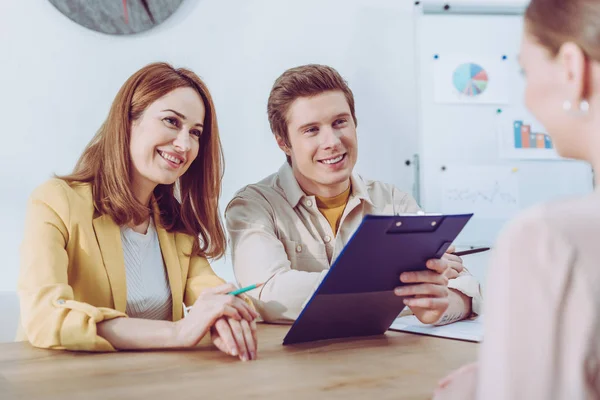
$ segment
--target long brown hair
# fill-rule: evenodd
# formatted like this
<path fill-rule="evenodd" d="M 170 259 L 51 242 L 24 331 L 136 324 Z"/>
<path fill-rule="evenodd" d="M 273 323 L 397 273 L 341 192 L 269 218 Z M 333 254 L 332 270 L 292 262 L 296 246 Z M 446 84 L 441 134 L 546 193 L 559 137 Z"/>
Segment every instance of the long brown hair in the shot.
<path fill-rule="evenodd" d="M 579 46 L 586 56 L 596 61 L 600 61 L 600 3 L 596 0 L 532 0 L 525 13 L 526 29 L 544 47 L 549 51 L 552 56 L 556 56 L 564 43 L 572 42 Z"/>
<path fill-rule="evenodd" d="M 290 146 L 288 131 L 288 111 L 293 102 L 300 97 L 312 97 L 328 91 L 338 90 L 343 92 L 348 103 L 352 117 L 356 126 L 355 103 L 353 94 L 347 83 L 335 69 L 326 65 L 310 64 L 287 69 L 275 82 L 269 96 L 267 110 L 271 130 L 276 137 L 281 137 L 286 145 Z M 287 160 L 291 165 L 291 159 L 287 155 Z"/>
<path fill-rule="evenodd" d="M 132 167 L 129 147 L 131 126 L 143 113 L 150 104 L 177 88 L 188 87 L 197 91 L 203 101 L 206 111 L 202 136 L 198 155 L 189 168 L 174 185 L 157 185 L 154 191 L 154 199 L 160 212 L 160 224 L 170 232 L 182 232 L 194 237 L 192 254 L 214 258 L 220 258 L 225 252 L 226 241 L 218 205 L 224 164 L 214 104 L 208 89 L 202 80 L 191 71 L 183 68 L 176 69 L 165 63 L 152 63 L 134 73 L 122 86 L 113 102 L 106 120 L 86 148 L 78 161 L 72 174 L 60 178 L 70 183 L 86 182 L 92 185 L 95 209 L 100 213 L 110 215 L 118 225 L 139 224 L 149 217 L 151 210 L 149 206 L 140 203 L 135 197 L 131 189 L 130 180 Z M 175 196 L 178 189 L 181 202 Z"/>

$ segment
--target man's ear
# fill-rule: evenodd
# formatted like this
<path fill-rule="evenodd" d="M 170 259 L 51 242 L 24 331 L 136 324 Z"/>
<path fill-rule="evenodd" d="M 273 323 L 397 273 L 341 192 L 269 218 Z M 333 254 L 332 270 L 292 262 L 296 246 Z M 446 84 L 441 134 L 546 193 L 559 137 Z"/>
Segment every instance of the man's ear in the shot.
<path fill-rule="evenodd" d="M 286 155 L 291 156 L 291 152 L 290 148 L 286 143 L 286 142 L 281 136 L 277 135 L 276 134 L 276 139 L 277 143 L 280 148 Z"/>

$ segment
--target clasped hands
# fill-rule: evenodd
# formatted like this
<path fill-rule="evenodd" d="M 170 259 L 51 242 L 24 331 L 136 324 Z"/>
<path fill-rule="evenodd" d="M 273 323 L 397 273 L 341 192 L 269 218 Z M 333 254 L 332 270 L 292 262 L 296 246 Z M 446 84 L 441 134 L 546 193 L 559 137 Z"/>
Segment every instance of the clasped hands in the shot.
<path fill-rule="evenodd" d="M 190 309 L 187 316 L 174 324 L 174 335 L 177 345 L 183 347 L 195 347 L 205 335 L 210 332 L 212 342 L 218 349 L 227 354 L 238 357 L 243 361 L 254 360 L 257 356 L 257 329 L 255 320 L 259 315 L 250 305 L 243 300 L 245 295 L 235 296 L 227 294 L 237 288 L 232 284 L 227 284 L 204 290 Z"/>

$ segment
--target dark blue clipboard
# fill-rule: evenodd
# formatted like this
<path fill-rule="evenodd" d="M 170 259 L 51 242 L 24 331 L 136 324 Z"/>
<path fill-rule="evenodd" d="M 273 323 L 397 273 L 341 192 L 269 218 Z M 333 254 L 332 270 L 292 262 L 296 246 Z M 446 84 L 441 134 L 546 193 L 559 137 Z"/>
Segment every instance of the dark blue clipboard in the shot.
<path fill-rule="evenodd" d="M 392 289 L 402 285 L 398 278 L 402 272 L 424 270 L 426 261 L 433 258 L 441 258 L 451 244 L 474 214 L 454 215 L 365 216 L 359 227 L 350 239 L 309 301 L 283 340 L 284 345 L 336 338 L 375 335 L 383 334 L 389 327 L 404 307 L 403 298 L 395 295 Z"/>

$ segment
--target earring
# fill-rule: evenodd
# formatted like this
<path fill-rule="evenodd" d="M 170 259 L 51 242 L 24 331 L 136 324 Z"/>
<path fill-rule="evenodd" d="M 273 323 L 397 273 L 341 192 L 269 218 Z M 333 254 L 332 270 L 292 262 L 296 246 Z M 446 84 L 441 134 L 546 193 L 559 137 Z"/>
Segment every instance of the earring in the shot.
<path fill-rule="evenodd" d="M 588 113 L 590 108 L 590 105 L 588 101 L 584 99 L 580 101 L 578 109 L 578 112 L 577 112 L 573 114 L 584 115 Z M 562 107 L 565 112 L 570 113 L 572 112 L 573 106 L 570 100 L 565 100 Z"/>

